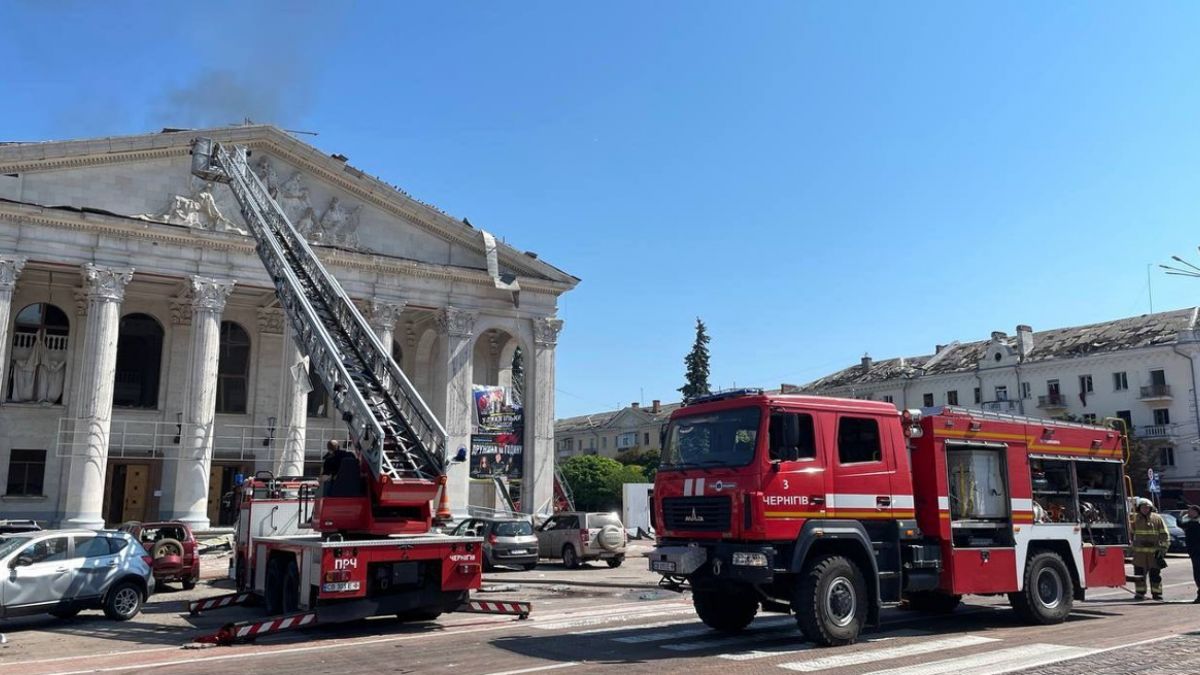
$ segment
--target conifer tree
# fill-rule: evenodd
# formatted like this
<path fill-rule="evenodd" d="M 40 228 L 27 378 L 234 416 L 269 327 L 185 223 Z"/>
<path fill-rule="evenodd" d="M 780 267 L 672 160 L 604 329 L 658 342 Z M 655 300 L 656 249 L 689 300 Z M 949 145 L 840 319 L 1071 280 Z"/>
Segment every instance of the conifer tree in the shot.
<path fill-rule="evenodd" d="M 697 316 L 696 323 L 696 336 L 692 349 L 684 359 L 686 368 L 685 376 L 686 380 L 685 385 L 678 389 L 686 400 L 711 393 L 708 381 L 709 375 L 709 351 L 707 346 L 710 340 L 703 321 Z"/>

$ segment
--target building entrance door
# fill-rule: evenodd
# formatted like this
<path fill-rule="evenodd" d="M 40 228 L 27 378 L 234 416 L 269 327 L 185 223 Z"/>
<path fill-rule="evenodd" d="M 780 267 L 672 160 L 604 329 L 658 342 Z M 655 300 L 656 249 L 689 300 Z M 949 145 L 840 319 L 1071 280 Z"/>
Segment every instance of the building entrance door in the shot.
<path fill-rule="evenodd" d="M 130 521 L 143 521 L 146 517 L 147 494 L 149 467 L 144 464 L 118 464 L 111 466 L 109 471 L 108 490 L 104 503 L 104 520 L 112 525 Z"/>

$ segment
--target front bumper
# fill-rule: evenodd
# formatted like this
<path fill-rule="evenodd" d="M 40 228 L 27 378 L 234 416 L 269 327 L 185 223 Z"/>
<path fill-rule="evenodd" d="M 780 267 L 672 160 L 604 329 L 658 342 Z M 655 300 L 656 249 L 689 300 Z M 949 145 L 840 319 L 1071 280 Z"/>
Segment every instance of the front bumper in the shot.
<path fill-rule="evenodd" d="M 648 556 L 650 570 L 669 577 L 686 577 L 693 581 L 698 579 L 730 581 L 754 584 L 765 584 L 773 581 L 777 551 L 771 546 L 748 544 L 734 544 L 721 542 L 708 545 L 661 546 L 654 549 Z"/>

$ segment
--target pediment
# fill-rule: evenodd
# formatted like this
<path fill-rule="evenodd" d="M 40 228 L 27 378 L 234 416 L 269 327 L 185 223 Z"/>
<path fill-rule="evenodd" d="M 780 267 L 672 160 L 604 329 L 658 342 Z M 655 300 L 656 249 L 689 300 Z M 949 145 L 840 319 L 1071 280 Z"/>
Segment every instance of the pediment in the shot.
<path fill-rule="evenodd" d="M 341 158 L 331 157 L 271 126 L 248 126 L 220 129 L 153 134 L 123 138 L 0 146 L 0 198 L 46 206 L 66 206 L 103 210 L 114 214 L 240 236 L 249 234 L 235 199 L 226 186 L 206 182 L 190 174 L 190 139 L 202 135 L 250 147 L 252 167 L 297 229 L 314 245 L 435 264 L 487 270 L 484 233 L 350 166 Z M 496 247 L 501 276 L 534 278 L 574 286 L 579 280 L 540 260 L 501 243 Z"/>

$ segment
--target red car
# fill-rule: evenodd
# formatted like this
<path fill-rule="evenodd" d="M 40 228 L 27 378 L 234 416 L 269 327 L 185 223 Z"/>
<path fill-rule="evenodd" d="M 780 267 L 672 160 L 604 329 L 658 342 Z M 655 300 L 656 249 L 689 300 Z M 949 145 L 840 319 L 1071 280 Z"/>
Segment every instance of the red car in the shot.
<path fill-rule="evenodd" d="M 127 532 L 140 541 L 152 558 L 153 577 L 156 583 L 179 581 L 185 590 L 192 590 L 198 581 L 200 574 L 200 561 L 197 552 L 197 543 L 189 526 L 179 521 L 164 521 L 162 522 L 131 522 L 120 526 L 119 530 Z"/>

